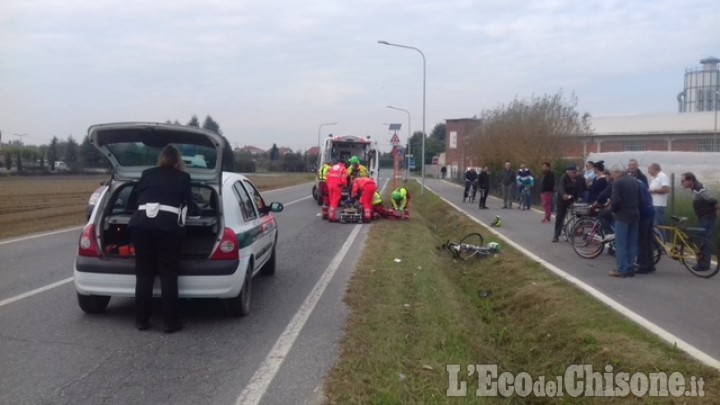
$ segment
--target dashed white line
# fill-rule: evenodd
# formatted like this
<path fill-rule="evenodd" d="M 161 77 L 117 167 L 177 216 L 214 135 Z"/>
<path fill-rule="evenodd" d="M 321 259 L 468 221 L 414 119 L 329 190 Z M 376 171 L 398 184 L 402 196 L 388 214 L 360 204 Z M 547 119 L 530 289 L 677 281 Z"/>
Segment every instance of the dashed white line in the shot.
<path fill-rule="evenodd" d="M 74 277 L 71 277 L 66 279 L 58 281 L 54 283 L 38 288 L 13 297 L 5 299 L 0 302 L 0 307 L 20 300 L 40 293 L 51 289 L 68 283 L 72 281 Z"/>

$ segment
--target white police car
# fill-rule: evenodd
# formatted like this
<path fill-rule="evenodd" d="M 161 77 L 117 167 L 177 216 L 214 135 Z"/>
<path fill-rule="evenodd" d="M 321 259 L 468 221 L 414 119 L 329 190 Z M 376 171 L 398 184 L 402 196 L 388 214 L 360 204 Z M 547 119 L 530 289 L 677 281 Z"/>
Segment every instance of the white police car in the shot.
<path fill-rule="evenodd" d="M 81 232 L 74 270 L 74 281 L 80 308 L 89 314 L 105 311 L 111 297 L 134 297 L 135 277 L 134 253 L 127 225 L 130 218 L 137 208 L 135 186 L 143 170 L 155 166 L 161 149 L 169 143 L 178 148 L 184 156 L 191 156 L 194 162 L 185 168 L 191 176 L 193 195 L 199 210 L 188 215 L 186 223 L 187 236 L 182 249 L 179 273 L 179 296 L 186 298 L 223 298 L 228 314 L 235 316 L 245 316 L 250 310 L 251 278 L 257 274 L 273 275 L 275 271 L 278 233 L 276 221 L 272 213 L 283 211 L 283 204 L 276 202 L 267 204 L 253 184 L 242 174 L 222 171 L 223 148 L 226 144 L 222 137 L 210 131 L 188 126 L 143 122 L 94 125 L 89 128 L 89 136 L 92 142 L 110 161 L 114 170 L 108 185 L 99 195 L 88 222 Z M 154 295 L 160 296 L 159 283 L 155 283 Z"/>

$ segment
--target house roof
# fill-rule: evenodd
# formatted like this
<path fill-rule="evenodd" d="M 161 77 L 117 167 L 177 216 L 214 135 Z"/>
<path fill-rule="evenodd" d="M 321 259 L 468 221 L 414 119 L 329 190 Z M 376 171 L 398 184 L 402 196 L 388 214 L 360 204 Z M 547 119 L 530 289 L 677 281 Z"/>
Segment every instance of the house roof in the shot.
<path fill-rule="evenodd" d="M 716 112 L 694 112 L 688 113 L 612 116 L 591 117 L 590 124 L 594 136 L 634 135 L 643 134 L 673 134 L 696 133 L 714 133 L 716 127 L 715 122 Z"/>

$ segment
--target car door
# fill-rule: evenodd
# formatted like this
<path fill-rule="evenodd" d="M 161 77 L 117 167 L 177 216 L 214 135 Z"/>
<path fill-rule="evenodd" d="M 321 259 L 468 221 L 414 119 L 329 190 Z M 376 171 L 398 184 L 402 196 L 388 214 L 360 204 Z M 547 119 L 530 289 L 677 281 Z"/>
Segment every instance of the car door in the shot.
<path fill-rule="evenodd" d="M 257 271 L 267 259 L 268 256 L 265 251 L 267 244 L 261 223 L 259 213 L 250 193 L 242 181 L 238 180 L 233 185 L 233 189 L 238 199 L 240 215 L 242 219 L 234 230 L 236 232 L 240 246 L 241 254 L 252 254 L 255 258 L 254 270 Z"/>
<path fill-rule="evenodd" d="M 272 252 L 276 228 L 275 220 L 260 193 L 251 182 L 247 180 L 243 180 L 243 184 L 247 190 L 251 197 L 259 215 L 258 220 L 258 225 L 261 231 L 261 244 L 262 242 L 261 254 L 263 262 L 269 258 Z"/>

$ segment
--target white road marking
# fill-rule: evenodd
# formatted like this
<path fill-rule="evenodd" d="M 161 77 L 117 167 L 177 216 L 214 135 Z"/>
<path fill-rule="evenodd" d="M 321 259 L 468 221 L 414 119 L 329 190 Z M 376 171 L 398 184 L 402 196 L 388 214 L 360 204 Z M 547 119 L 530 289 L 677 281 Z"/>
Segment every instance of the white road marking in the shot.
<path fill-rule="evenodd" d="M 476 222 L 482 225 L 489 231 L 533 260 L 539 263 L 552 272 L 574 285 L 578 287 L 605 304 L 667 342 L 684 351 L 697 360 L 708 366 L 720 370 L 720 361 L 690 344 L 616 301 L 593 287 L 534 254 L 518 244 L 507 238 L 491 227 L 478 219 L 472 216 L 456 205 L 438 194 L 434 193 L 444 201 Z M 425 187 L 432 192 L 431 188 Z"/>
<path fill-rule="evenodd" d="M 363 225 L 357 224 L 354 228 L 339 251 L 333 259 L 299 309 L 278 339 L 273 347 L 248 384 L 240 394 L 235 403 L 239 405 L 258 404 L 267 390 L 268 387 L 278 372 L 299 334 L 315 307 L 352 245 Z"/>
<path fill-rule="evenodd" d="M 4 300 L 0 301 L 0 307 L 40 293 L 51 289 L 68 283 L 72 281 L 74 277 L 71 277 L 66 279 L 58 281 L 54 283 L 24 293 Z"/>
<path fill-rule="evenodd" d="M 82 229 L 82 225 L 78 227 L 66 228 L 64 229 L 38 234 L 31 235 L 0 241 L 0 245 L 22 241 L 40 237 L 48 236 L 61 233 L 72 231 L 76 231 Z"/>
<path fill-rule="evenodd" d="M 287 203 L 283 203 L 284 206 L 288 206 L 289 205 L 294 204 L 301 201 L 312 198 L 312 196 L 308 196 L 295 200 L 291 201 Z"/>

